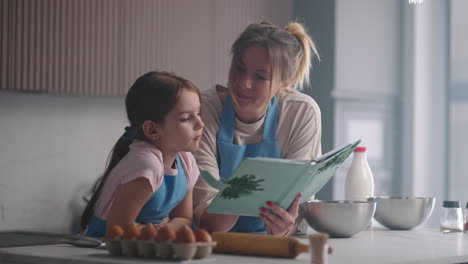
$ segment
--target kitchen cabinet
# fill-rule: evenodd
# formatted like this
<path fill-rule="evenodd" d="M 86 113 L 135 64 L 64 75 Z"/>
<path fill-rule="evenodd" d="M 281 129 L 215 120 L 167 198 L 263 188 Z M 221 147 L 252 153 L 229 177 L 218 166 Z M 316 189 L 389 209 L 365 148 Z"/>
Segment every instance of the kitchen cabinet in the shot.
<path fill-rule="evenodd" d="M 329 263 L 453 263 L 468 262 L 468 233 L 443 233 L 439 230 L 421 229 L 406 231 L 394 231 L 381 228 L 372 228 L 361 232 L 351 238 L 342 238 L 330 239 L 329 243 L 333 248 L 333 254 L 329 256 Z M 35 263 L 53 264 L 58 263 L 94 264 L 101 263 L 174 263 L 174 261 L 149 260 L 125 258 L 109 257 L 106 250 L 90 248 L 79 248 L 63 244 L 53 245 L 18 247 L 4 248 L 0 249 L 0 263 L 22 263 L 26 264 Z M 310 263 L 310 257 L 308 253 L 303 253 L 295 259 L 285 259 L 234 255 L 214 254 L 205 259 L 191 261 L 199 263 L 222 263 L 226 264 L 243 263 Z M 304 243 L 308 243 L 305 236 L 300 238 Z"/>

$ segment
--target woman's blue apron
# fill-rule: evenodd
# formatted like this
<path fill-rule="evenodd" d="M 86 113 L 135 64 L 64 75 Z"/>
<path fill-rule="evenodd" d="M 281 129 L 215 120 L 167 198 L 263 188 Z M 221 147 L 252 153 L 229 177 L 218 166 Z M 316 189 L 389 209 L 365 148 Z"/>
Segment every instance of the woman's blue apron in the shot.
<path fill-rule="evenodd" d="M 276 97 L 273 97 L 269 104 L 264 122 L 263 141 L 255 144 L 243 145 L 238 145 L 234 144 L 235 123 L 235 113 L 231 97 L 228 96 L 223 106 L 217 140 L 218 163 L 221 178 L 227 180 L 243 159 L 247 157 L 261 157 L 280 158 L 280 153 L 277 141 L 278 106 Z M 240 216 L 238 220 L 230 232 L 265 232 L 265 227 L 264 222 L 258 217 Z"/>
<path fill-rule="evenodd" d="M 177 176 L 171 175 L 164 175 L 164 178 L 159 188 L 150 198 L 145 204 L 141 210 L 135 221 L 142 224 L 149 223 L 158 223 L 162 222 L 163 218 L 168 217 L 170 212 L 184 199 L 187 191 L 187 181 L 185 172 L 178 155 L 176 158 L 178 172 Z M 106 221 L 93 215 L 88 225 L 87 236 L 100 237 L 105 236 L 106 225 Z"/>

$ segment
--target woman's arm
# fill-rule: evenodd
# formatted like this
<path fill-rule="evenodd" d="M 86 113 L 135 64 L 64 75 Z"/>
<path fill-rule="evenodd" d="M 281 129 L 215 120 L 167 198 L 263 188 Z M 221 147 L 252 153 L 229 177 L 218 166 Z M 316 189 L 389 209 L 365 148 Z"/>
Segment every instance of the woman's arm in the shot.
<path fill-rule="evenodd" d="M 211 232 L 228 232 L 235 224 L 236 223 L 239 216 L 238 215 L 234 215 L 216 214 L 206 212 L 206 205 L 200 218 L 199 226 Z"/>
<path fill-rule="evenodd" d="M 278 141 L 283 158 L 297 160 L 311 160 L 321 155 L 321 115 L 319 107 L 313 99 L 306 95 L 294 93 L 288 95 L 281 105 L 278 135 Z M 264 210 L 262 219 L 265 223 L 267 232 L 273 235 L 283 236 L 293 234 L 296 230 L 296 226 L 301 223 L 298 220 L 298 211 L 301 194 L 297 194 L 296 198 L 291 204 L 287 210 L 285 210 L 273 203 L 264 205 L 276 214 L 272 214 L 269 210 Z M 279 97 L 285 96 L 284 94 Z"/>
<path fill-rule="evenodd" d="M 222 106 L 221 101 L 216 92 L 212 90 L 212 93 L 204 94 L 201 115 L 205 126 L 199 148 L 194 154 L 199 169 L 208 171 L 213 177 L 219 180 L 220 179 L 217 158 L 217 147 L 216 142 L 220 119 L 220 114 Z M 217 190 L 209 185 L 202 177 L 199 177 L 194 187 L 193 205 L 194 207 L 194 220 L 197 225 L 200 225 L 202 215 L 208 205 L 217 193 Z M 204 224 L 209 225 L 211 218 L 204 216 Z"/>
<path fill-rule="evenodd" d="M 283 105 L 281 103 L 280 115 L 278 127 L 278 142 L 280 149 L 282 158 L 296 160 L 309 160 L 314 159 L 322 155 L 321 138 L 322 131 L 321 118 L 321 112 L 319 107 L 313 99 L 306 95 L 296 93 L 298 94 L 291 94 L 289 99 L 284 99 Z"/>

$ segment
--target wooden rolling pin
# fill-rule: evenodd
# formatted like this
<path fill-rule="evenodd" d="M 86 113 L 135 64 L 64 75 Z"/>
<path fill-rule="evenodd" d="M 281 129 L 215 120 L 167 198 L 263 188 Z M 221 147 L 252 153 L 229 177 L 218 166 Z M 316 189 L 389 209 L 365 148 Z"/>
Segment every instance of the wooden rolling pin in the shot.
<path fill-rule="evenodd" d="M 252 255 L 288 258 L 295 258 L 298 254 L 306 252 L 309 250 L 309 246 L 305 244 L 300 243 L 298 239 L 293 237 L 277 237 L 269 235 L 240 233 L 214 232 L 212 235 L 213 240 L 217 242 L 217 246 L 214 248 L 214 252 L 221 253 Z"/>

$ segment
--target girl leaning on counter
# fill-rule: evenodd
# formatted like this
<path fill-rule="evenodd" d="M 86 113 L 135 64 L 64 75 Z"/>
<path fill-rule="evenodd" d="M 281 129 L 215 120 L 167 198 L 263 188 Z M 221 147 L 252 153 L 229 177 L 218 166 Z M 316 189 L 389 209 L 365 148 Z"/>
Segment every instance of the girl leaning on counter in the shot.
<path fill-rule="evenodd" d="M 199 175 L 199 170 L 192 153 L 198 148 L 204 125 L 200 117 L 200 98 L 198 89 L 189 81 L 172 73 L 164 72 L 149 72 L 139 77 L 128 91 L 125 101 L 127 114 L 131 127 L 127 127 L 125 132 L 115 145 L 108 165 L 100 183 L 83 213 L 81 221 L 81 230 L 86 236 L 103 237 L 107 228 L 117 225 L 125 227 L 135 222 L 139 224 L 152 223 L 157 229 L 165 225 L 170 226 L 176 230 L 186 225 L 192 226 L 192 197 L 193 187 Z"/>
<path fill-rule="evenodd" d="M 318 56 L 314 43 L 301 24 L 292 22 L 284 29 L 266 22 L 249 25 L 232 45 L 232 57 L 227 88 L 219 86 L 202 94 L 202 117 L 205 127 L 199 149 L 194 155 L 201 170 L 208 170 L 214 177 L 227 179 L 244 157 L 267 157 L 300 160 L 311 160 L 321 155 L 321 118 L 319 106 L 312 98 L 295 90 L 308 83 L 312 57 Z M 291 235 L 295 230 L 295 222 L 298 215 L 299 200 L 302 194 L 298 194 L 287 210 L 282 209 L 274 203 L 269 202 L 259 210 L 259 217 L 213 214 L 205 211 L 216 191 L 200 177 L 194 188 L 194 221 L 200 226 L 210 231 L 261 232 L 279 236 Z M 266 209 L 271 209 L 275 214 Z"/>

